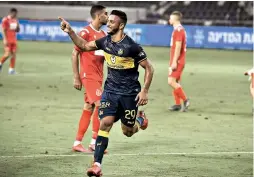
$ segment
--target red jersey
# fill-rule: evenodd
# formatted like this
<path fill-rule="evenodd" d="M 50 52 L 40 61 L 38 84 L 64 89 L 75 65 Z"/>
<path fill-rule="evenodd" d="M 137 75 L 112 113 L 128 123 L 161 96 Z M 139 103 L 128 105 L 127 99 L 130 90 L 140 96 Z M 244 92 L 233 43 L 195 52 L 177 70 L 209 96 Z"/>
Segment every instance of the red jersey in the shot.
<path fill-rule="evenodd" d="M 80 55 L 80 76 L 81 78 L 85 78 L 90 80 L 101 81 L 102 83 L 103 79 L 103 69 L 104 59 L 104 55 L 102 50 L 97 50 L 95 51 L 85 52 L 81 52 Z M 84 39 L 89 42 L 89 41 L 93 41 L 101 38 L 105 36 L 106 36 L 105 32 L 101 30 L 99 31 L 95 30 L 91 24 L 87 26 L 82 30 L 81 30 L 79 35 Z M 80 50 L 76 45 L 75 48 L 77 51 L 81 51 Z"/>
<path fill-rule="evenodd" d="M 175 26 L 171 37 L 171 42 L 170 46 L 171 44 L 170 57 L 170 65 L 172 64 L 174 55 L 175 53 L 176 42 L 179 41 L 183 42 L 182 43 L 179 59 L 178 57 L 178 63 L 183 64 L 184 66 L 185 62 L 186 48 L 186 38 L 187 38 L 185 30 L 183 27 L 183 26 L 180 25 L 176 27 Z"/>
<path fill-rule="evenodd" d="M 12 18 L 9 16 L 2 18 L 2 29 L 5 30 L 6 30 L 6 37 L 7 43 L 15 43 L 17 42 L 16 33 L 17 33 L 16 31 L 18 24 L 18 20 L 16 18 Z"/>

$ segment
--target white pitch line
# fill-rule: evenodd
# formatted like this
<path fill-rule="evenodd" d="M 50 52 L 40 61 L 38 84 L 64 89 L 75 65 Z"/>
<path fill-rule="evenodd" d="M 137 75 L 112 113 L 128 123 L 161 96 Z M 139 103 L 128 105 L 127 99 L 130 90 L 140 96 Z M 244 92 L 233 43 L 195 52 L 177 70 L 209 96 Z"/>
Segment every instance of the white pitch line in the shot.
<path fill-rule="evenodd" d="M 174 152 L 170 153 L 139 153 L 127 154 L 129 153 L 123 154 L 106 154 L 106 156 L 156 156 L 173 155 L 225 155 L 242 154 L 254 154 L 254 152 Z M 77 154 L 72 154 L 68 155 L 60 154 L 59 155 L 55 154 L 56 155 L 42 154 L 28 155 L 20 156 L 0 156 L 0 158 L 32 158 L 49 157 L 76 157 L 89 156 L 94 155 L 91 153 L 81 153 Z"/>

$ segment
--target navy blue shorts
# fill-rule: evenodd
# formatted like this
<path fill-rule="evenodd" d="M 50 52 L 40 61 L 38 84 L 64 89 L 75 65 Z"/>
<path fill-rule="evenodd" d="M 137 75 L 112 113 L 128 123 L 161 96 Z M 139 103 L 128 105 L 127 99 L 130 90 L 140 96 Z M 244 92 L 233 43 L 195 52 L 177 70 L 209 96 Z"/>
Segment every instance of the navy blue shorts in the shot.
<path fill-rule="evenodd" d="M 137 105 L 137 101 L 135 101 L 136 95 L 132 95 L 128 96 L 124 95 L 118 95 L 113 93 L 103 92 L 102 97 L 100 102 L 99 115 L 100 119 L 102 119 L 107 116 L 114 116 L 115 118 L 115 122 L 117 122 L 120 118 L 121 120 L 121 121 L 125 126 L 132 127 L 135 125 L 136 117 L 138 109 Z"/>

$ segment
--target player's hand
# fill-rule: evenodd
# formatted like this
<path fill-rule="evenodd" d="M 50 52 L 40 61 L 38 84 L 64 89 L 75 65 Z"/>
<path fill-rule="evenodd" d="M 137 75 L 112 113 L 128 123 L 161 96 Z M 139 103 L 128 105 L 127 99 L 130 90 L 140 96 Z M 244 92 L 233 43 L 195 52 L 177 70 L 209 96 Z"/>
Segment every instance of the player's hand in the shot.
<path fill-rule="evenodd" d="M 61 17 L 58 17 L 58 18 L 61 22 L 60 26 L 63 31 L 67 33 L 71 33 L 69 32 L 73 31 L 70 25 L 66 20 Z"/>
<path fill-rule="evenodd" d="M 171 65 L 171 68 L 173 71 L 177 69 L 177 62 L 173 62 Z"/>
<path fill-rule="evenodd" d="M 169 67 L 169 75 L 171 75 L 173 71 L 171 67 Z"/>
<path fill-rule="evenodd" d="M 82 86 L 81 81 L 79 77 L 74 77 L 74 83 L 73 84 L 75 89 L 80 90 L 82 89 Z"/>
<path fill-rule="evenodd" d="M 144 89 L 142 89 L 137 96 L 135 100 L 136 101 L 138 101 L 137 106 L 142 106 L 147 104 L 148 102 L 148 91 Z"/>
<path fill-rule="evenodd" d="M 5 39 L 3 39 L 3 42 L 4 46 L 7 46 L 7 40 Z"/>
<path fill-rule="evenodd" d="M 16 32 L 19 32 L 20 31 L 20 27 L 19 22 L 17 23 Z"/>

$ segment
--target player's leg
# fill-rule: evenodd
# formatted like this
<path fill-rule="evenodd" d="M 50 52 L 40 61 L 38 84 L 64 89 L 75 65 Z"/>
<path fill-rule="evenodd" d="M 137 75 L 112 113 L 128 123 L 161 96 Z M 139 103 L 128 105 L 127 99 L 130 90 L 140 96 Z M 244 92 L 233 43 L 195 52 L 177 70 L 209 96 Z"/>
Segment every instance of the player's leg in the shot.
<path fill-rule="evenodd" d="M 10 48 L 11 54 L 11 56 L 9 68 L 9 74 L 15 74 L 15 69 L 16 55 L 16 51 L 17 47 L 16 44 L 11 44 Z"/>
<path fill-rule="evenodd" d="M 99 100 L 94 103 L 94 108 L 92 116 L 92 139 L 90 143 L 89 148 L 91 151 L 95 151 L 95 144 L 98 133 L 100 127 L 100 123 L 99 116 L 98 117 L 99 111 L 100 102 Z"/>
<path fill-rule="evenodd" d="M 92 139 L 90 144 L 89 147 L 90 150 L 93 151 L 95 150 L 95 143 L 100 126 L 99 116 L 98 116 L 101 97 L 102 91 L 102 82 L 94 81 L 89 81 L 88 83 L 89 87 L 88 92 L 89 101 L 94 105 L 94 108 L 92 118 Z"/>
<path fill-rule="evenodd" d="M 2 69 L 2 67 L 4 63 L 10 56 L 11 55 L 10 50 L 10 46 L 8 45 L 6 46 L 5 46 L 4 50 L 4 54 L 1 58 L 0 63 L 0 72 Z"/>
<path fill-rule="evenodd" d="M 175 102 L 175 103 L 172 107 L 168 108 L 173 111 L 180 111 L 181 109 L 181 100 L 176 91 L 176 89 L 173 89 L 172 94 L 174 98 Z M 168 81 L 171 82 L 173 81 Z M 168 79 L 170 79 L 169 77 Z"/>
<path fill-rule="evenodd" d="M 101 168 L 102 161 L 104 154 L 104 153 L 108 146 L 109 138 L 109 133 L 113 125 L 115 120 L 115 116 L 107 116 L 102 119 L 101 120 L 100 125 L 100 129 L 97 136 L 95 149 L 94 156 L 94 162 L 92 166 L 92 167 L 87 170 L 87 175 L 90 176 L 94 176 L 98 177 L 102 175 Z"/>
<path fill-rule="evenodd" d="M 136 100 L 135 102 L 136 95 L 132 96 L 122 96 L 120 100 L 119 110 L 121 121 L 121 125 L 124 136 L 125 135 L 128 137 L 130 137 L 139 131 L 140 128 L 144 130 L 145 129 L 147 128 L 148 124 L 148 120 L 145 115 L 144 111 L 138 111 L 137 102 Z"/>
<path fill-rule="evenodd" d="M 101 120 L 100 123 L 100 129 L 97 136 L 95 149 L 94 158 L 94 162 L 92 166 L 92 167 L 87 170 L 87 175 L 90 176 L 100 176 L 102 175 L 101 170 L 102 158 L 103 160 L 104 153 L 107 148 L 109 140 L 109 133 L 115 121 L 117 121 L 116 115 L 118 107 L 118 95 L 114 95 L 109 93 L 104 92 L 102 96 L 101 102 L 99 110 L 99 116 Z"/>
<path fill-rule="evenodd" d="M 253 100 L 254 98 L 254 73 L 251 73 L 250 77 L 251 81 L 250 88 L 250 92 L 252 96 Z"/>
<path fill-rule="evenodd" d="M 250 85 L 250 92 L 252 96 L 253 100 L 254 98 L 254 84 L 252 82 Z"/>
<path fill-rule="evenodd" d="M 74 151 L 83 152 L 90 152 L 90 151 L 85 149 L 82 145 L 81 142 L 89 126 L 91 118 L 93 111 L 93 106 L 89 103 L 89 99 L 87 93 L 88 95 L 89 90 L 87 89 L 88 87 L 87 81 L 86 79 L 82 79 L 81 81 L 84 88 L 86 88 L 86 93 L 84 93 L 84 106 L 81 117 L 80 118 L 79 124 L 78 126 L 78 130 L 76 136 L 76 140 L 75 138 L 74 144 L 72 148 Z"/>
<path fill-rule="evenodd" d="M 90 152 L 90 151 L 84 148 L 81 143 L 86 132 L 88 128 L 90 123 L 91 117 L 93 110 L 92 105 L 88 103 L 85 103 L 84 106 L 80 120 L 78 126 L 78 130 L 76 136 L 76 138 L 74 142 L 73 147 L 72 146 L 73 151 L 82 152 Z"/>
<path fill-rule="evenodd" d="M 181 104 L 179 104 L 180 100 L 179 99 L 183 100 L 183 111 L 186 111 L 189 106 L 189 100 L 188 100 L 186 95 L 182 87 L 179 82 L 181 78 L 182 72 L 184 68 L 184 66 L 182 65 L 178 65 L 177 69 L 171 73 L 169 75 L 168 79 L 168 83 L 173 89 L 173 95 L 175 99 L 175 105 L 173 105 L 170 109 L 170 110 L 175 111 L 179 111 L 181 108 Z"/>

